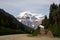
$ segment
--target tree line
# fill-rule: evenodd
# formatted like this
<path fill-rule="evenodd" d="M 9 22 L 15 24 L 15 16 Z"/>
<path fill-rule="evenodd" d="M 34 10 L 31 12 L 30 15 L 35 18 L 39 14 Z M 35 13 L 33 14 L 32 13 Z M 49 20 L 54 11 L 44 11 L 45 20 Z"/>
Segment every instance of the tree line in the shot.
<path fill-rule="evenodd" d="M 60 4 L 58 5 L 54 3 L 50 5 L 50 8 L 49 17 L 48 19 L 46 15 L 45 18 L 42 22 L 42 25 L 46 26 L 45 27 L 45 29 L 49 29 L 53 34 L 53 36 L 55 36 L 60 37 Z"/>

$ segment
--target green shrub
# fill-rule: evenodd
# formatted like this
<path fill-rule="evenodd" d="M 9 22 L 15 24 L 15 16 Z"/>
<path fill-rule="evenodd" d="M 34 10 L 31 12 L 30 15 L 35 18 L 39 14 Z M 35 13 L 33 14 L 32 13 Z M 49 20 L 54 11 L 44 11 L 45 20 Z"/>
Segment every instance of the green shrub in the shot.
<path fill-rule="evenodd" d="M 40 27 L 38 27 L 32 34 L 32 36 L 38 36 L 38 35 L 40 32 Z"/>

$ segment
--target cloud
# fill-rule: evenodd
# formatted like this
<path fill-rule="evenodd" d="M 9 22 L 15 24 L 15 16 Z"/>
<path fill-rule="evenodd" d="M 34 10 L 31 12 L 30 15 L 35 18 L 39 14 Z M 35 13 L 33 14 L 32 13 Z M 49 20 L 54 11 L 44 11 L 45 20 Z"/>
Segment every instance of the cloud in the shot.
<path fill-rule="evenodd" d="M 47 15 L 49 11 L 49 8 L 50 4 L 54 3 L 53 2 L 57 4 L 59 4 L 60 2 L 60 0 L 0 0 L 0 8 L 2 8 L 14 15 L 15 15 L 20 12 L 23 11 L 30 10 L 28 11 L 39 13 L 46 14 Z"/>

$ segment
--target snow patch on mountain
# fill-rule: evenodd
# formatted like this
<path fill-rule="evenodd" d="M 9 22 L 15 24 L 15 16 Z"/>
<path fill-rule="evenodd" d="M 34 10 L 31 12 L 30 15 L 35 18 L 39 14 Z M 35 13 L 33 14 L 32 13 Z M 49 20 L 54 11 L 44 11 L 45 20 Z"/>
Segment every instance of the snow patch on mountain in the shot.
<path fill-rule="evenodd" d="M 16 16 L 19 17 L 20 17 L 20 18 L 28 16 L 31 17 L 35 16 L 37 18 L 43 17 L 44 15 L 36 13 L 32 13 L 28 11 L 24 11 L 26 12 L 18 13 L 20 14 Z"/>
<path fill-rule="evenodd" d="M 36 13 L 32 13 L 28 11 L 24 11 L 26 12 L 19 13 L 19 15 L 17 15 L 17 19 L 22 23 L 28 26 L 36 29 L 38 25 L 40 25 L 41 24 L 43 19 L 44 19 L 44 15 Z"/>

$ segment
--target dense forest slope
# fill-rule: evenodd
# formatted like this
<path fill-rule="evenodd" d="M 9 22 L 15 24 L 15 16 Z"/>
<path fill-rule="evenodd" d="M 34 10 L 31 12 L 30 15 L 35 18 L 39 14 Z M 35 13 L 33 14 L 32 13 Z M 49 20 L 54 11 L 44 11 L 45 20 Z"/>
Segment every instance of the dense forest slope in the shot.
<path fill-rule="evenodd" d="M 34 29 L 28 27 L 20 22 L 12 15 L 6 12 L 2 9 L 0 9 L 0 35 L 6 34 L 10 34 L 21 33 L 32 33 L 30 31 Z"/>

